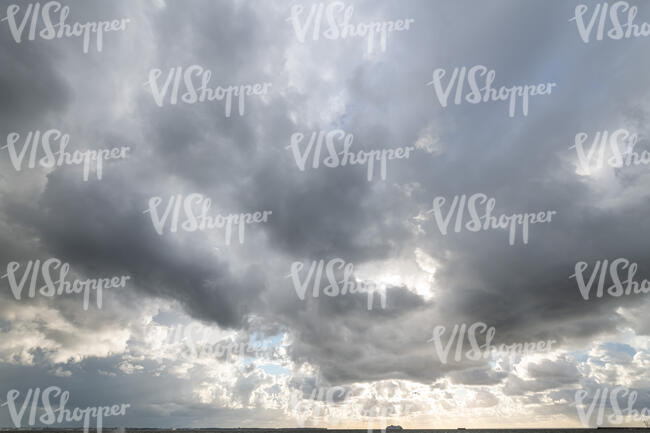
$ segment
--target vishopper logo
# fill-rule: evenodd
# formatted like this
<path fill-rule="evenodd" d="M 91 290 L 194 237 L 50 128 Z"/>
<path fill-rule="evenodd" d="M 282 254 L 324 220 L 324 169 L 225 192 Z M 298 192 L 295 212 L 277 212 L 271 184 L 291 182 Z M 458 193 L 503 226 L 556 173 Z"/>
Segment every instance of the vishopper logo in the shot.
<path fill-rule="evenodd" d="M 41 296 L 47 297 L 60 296 L 64 294 L 83 294 L 83 309 L 88 310 L 91 295 L 91 291 L 95 292 L 97 309 L 101 309 L 103 290 L 113 288 L 126 288 L 126 283 L 131 277 L 127 275 L 109 278 L 99 278 L 82 280 L 76 279 L 68 282 L 67 277 L 70 270 L 70 265 L 56 258 L 52 258 L 42 261 L 40 259 L 28 261 L 23 270 L 22 277 L 18 277 L 18 272 L 21 267 L 20 263 L 13 261 L 7 264 L 7 272 L 0 279 L 7 278 L 11 290 L 16 300 L 20 300 L 29 278 L 29 288 L 27 294 L 28 298 L 34 298 L 38 292 Z M 44 284 L 38 287 L 40 275 Z M 56 271 L 57 276 L 52 275 Z"/>
<path fill-rule="evenodd" d="M 238 107 L 238 112 L 241 117 L 245 114 L 245 108 L 246 96 L 258 96 L 267 95 L 272 84 L 267 82 L 263 83 L 244 84 L 240 85 L 218 86 L 214 88 L 209 87 L 212 74 L 210 70 L 198 65 L 192 65 L 186 68 L 181 66 L 170 68 L 162 85 L 158 80 L 164 72 L 160 69 L 150 69 L 149 80 L 144 84 L 150 86 L 154 100 L 159 107 L 163 107 L 167 103 L 174 106 L 179 103 L 192 104 L 225 100 L 225 117 L 230 118 L 232 109 L 233 101 L 237 99 Z M 181 89 L 185 90 L 182 94 Z"/>
<path fill-rule="evenodd" d="M 386 52 L 387 48 L 388 35 L 393 32 L 398 32 L 410 30 L 410 25 L 414 23 L 415 19 L 399 19 L 395 21 L 381 21 L 352 24 L 350 22 L 354 13 L 354 5 L 347 6 L 344 2 L 334 1 L 327 4 L 319 3 L 310 5 L 309 13 L 305 13 L 305 6 L 299 3 L 291 7 L 291 14 L 287 19 L 292 25 L 297 38 L 300 43 L 304 43 L 311 26 L 312 31 L 311 38 L 315 41 L 319 40 L 321 36 L 329 40 L 335 40 L 359 37 L 367 39 L 367 53 L 372 54 L 375 50 L 375 39 L 378 38 L 381 52 Z M 326 26 L 326 30 L 320 30 Z"/>
<path fill-rule="evenodd" d="M 578 157 L 578 174 L 583 175 L 588 175 L 592 174 L 592 170 L 597 170 L 603 168 L 605 163 L 613 168 L 617 168 L 628 167 L 634 165 L 650 165 L 650 153 L 646 149 L 640 154 L 634 151 L 638 139 L 637 135 L 631 133 L 625 129 L 618 129 L 610 134 L 607 130 L 595 132 L 591 145 L 587 149 L 586 144 L 590 136 L 583 131 L 575 135 L 575 144 L 569 149 L 575 149 Z"/>
<path fill-rule="evenodd" d="M 0 406 L 7 406 L 13 423 L 16 428 L 21 428 L 25 412 L 31 403 L 27 426 L 35 426 L 40 397 L 44 413 L 37 418 L 40 423 L 49 426 L 56 424 L 83 422 L 84 433 L 88 433 L 92 418 L 95 419 L 97 432 L 101 433 L 103 425 L 103 418 L 111 416 L 124 416 L 130 404 L 90 407 L 83 408 L 76 407 L 71 410 L 66 408 L 70 395 L 69 391 L 62 392 L 62 389 L 56 386 L 49 386 L 41 392 L 40 388 L 28 389 L 23 402 L 18 411 L 16 403 L 20 396 L 20 391 L 13 389 L 7 392 L 7 401 Z M 51 398 L 58 398 L 58 407 L 53 408 Z"/>
<path fill-rule="evenodd" d="M 373 405 L 370 409 L 361 409 L 363 401 L 350 402 L 351 390 L 341 386 L 332 387 L 319 387 L 312 390 L 308 398 L 305 398 L 303 392 L 295 390 L 291 393 L 288 410 L 295 418 L 299 427 L 304 428 L 309 426 L 318 427 L 325 425 L 329 428 L 339 425 L 344 421 L 356 420 L 367 423 L 367 429 L 368 433 L 379 430 L 385 432 L 385 427 L 391 419 L 404 419 L 412 410 L 412 404 L 388 402 L 379 406 L 374 398 Z M 378 430 L 377 426 L 381 426 Z"/>
<path fill-rule="evenodd" d="M 521 227 L 521 238 L 524 244 L 528 244 L 529 230 L 529 225 L 540 223 L 550 223 L 553 215 L 557 213 L 556 211 L 543 211 L 535 213 L 514 214 L 510 215 L 504 214 L 496 216 L 492 214 L 496 204 L 496 199 L 488 197 L 480 192 L 468 197 L 464 195 L 454 197 L 445 217 L 443 213 L 443 207 L 448 200 L 444 197 L 436 197 L 433 201 L 433 207 L 425 213 L 433 213 L 436 224 L 442 235 L 446 235 L 452 218 L 456 213 L 455 224 L 453 230 L 457 233 L 464 229 L 472 232 L 485 231 L 489 229 L 509 229 L 509 246 L 515 245 L 518 227 Z M 470 220 L 463 225 L 466 208 L 469 215 Z M 483 208 L 483 214 L 479 214 L 479 208 Z"/>
<path fill-rule="evenodd" d="M 19 151 L 17 145 L 21 137 L 19 133 L 13 132 L 7 135 L 7 144 L 0 149 L 1 150 L 7 149 L 12 165 L 16 171 L 21 171 L 28 151 L 30 156 L 27 162 L 27 168 L 32 169 L 37 167 L 37 163 L 44 168 L 60 167 L 64 165 L 76 165 L 83 164 L 83 180 L 87 182 L 93 167 L 98 180 L 102 179 L 105 160 L 116 159 L 126 159 L 130 146 L 123 146 L 118 148 L 78 151 L 70 152 L 66 150 L 70 141 L 70 136 L 56 129 L 51 129 L 42 133 L 38 130 L 28 132 L 24 140 L 22 147 Z M 38 159 L 40 149 L 45 155 Z M 54 152 L 53 148 L 58 150 Z"/>
<path fill-rule="evenodd" d="M 22 42 L 28 22 L 29 28 L 26 39 L 32 41 L 38 38 L 46 40 L 83 37 L 83 53 L 89 53 L 91 42 L 94 36 L 96 51 L 101 52 L 103 48 L 104 32 L 126 31 L 126 24 L 130 22 L 129 18 L 109 21 L 77 22 L 70 24 L 66 22 L 70 13 L 70 8 L 57 1 L 48 1 L 41 6 L 40 2 L 27 4 L 21 19 L 17 17 L 21 9 L 21 5 L 13 4 L 7 7 L 7 16 L 0 21 L 7 21 L 13 38 L 16 43 Z"/>
<path fill-rule="evenodd" d="M 166 227 L 169 232 L 174 233 L 180 230 L 187 232 L 201 231 L 219 229 L 225 229 L 225 245 L 230 245 L 234 228 L 237 230 L 239 243 L 244 244 L 246 226 L 255 223 L 266 223 L 273 211 L 258 211 L 253 214 L 246 213 L 209 216 L 208 213 L 211 207 L 211 200 L 199 193 L 191 193 L 185 197 L 181 194 L 171 196 L 168 200 L 162 215 L 157 212 L 164 199 L 158 196 L 148 199 L 148 209 L 142 212 L 149 213 L 155 230 L 159 235 L 163 235 Z M 183 215 L 185 220 L 180 221 Z"/>
<path fill-rule="evenodd" d="M 434 327 L 432 337 L 426 342 L 433 342 L 439 360 L 444 364 L 448 363 L 449 354 L 452 346 L 456 341 L 456 346 L 454 354 L 454 361 L 458 362 L 464 359 L 475 361 L 492 357 L 507 357 L 524 356 L 530 353 L 537 352 L 552 351 L 552 345 L 557 340 L 550 340 L 534 342 L 503 344 L 498 346 L 490 345 L 496 333 L 495 327 L 488 327 L 484 322 L 476 322 L 469 326 L 465 324 L 455 324 L 446 345 L 443 344 L 442 338 L 446 331 L 446 327 L 441 325 Z M 485 343 L 480 345 L 477 338 L 478 334 L 485 334 Z M 471 349 L 463 353 L 466 335 L 469 342 Z"/>
<path fill-rule="evenodd" d="M 375 175 L 375 170 L 379 170 L 379 175 L 382 180 L 386 180 L 387 170 L 387 161 L 397 159 L 408 159 L 411 152 L 415 150 L 415 146 L 408 146 L 391 149 L 361 150 L 354 152 L 350 150 L 354 139 L 353 135 L 337 128 L 337 130 L 312 132 L 308 141 L 301 152 L 301 146 L 305 138 L 303 133 L 294 133 L 291 137 L 291 144 L 285 147 L 291 150 L 297 166 L 301 171 L 305 171 L 309 157 L 312 156 L 312 168 L 317 169 L 322 165 L 329 168 L 342 167 L 348 165 L 367 165 L 367 180 L 372 181 Z M 322 156 L 324 144 L 328 156 Z"/>
<path fill-rule="evenodd" d="M 629 3 L 625 1 L 618 1 L 610 5 L 606 2 L 588 5 L 582 4 L 576 6 L 574 16 L 568 21 L 575 21 L 578 32 L 581 38 L 584 43 L 589 43 L 595 33 L 596 40 L 601 41 L 606 37 L 613 40 L 628 39 L 632 37 L 646 37 L 650 35 L 650 24 L 646 22 L 642 22 L 640 26 L 634 23 L 639 9 L 635 6 L 630 7 Z M 589 8 L 593 6 L 593 11 L 588 15 Z"/>
<path fill-rule="evenodd" d="M 503 86 L 498 89 L 492 87 L 496 76 L 496 71 L 481 65 L 476 65 L 472 67 L 455 67 L 447 85 L 443 87 L 442 80 L 447 74 L 446 69 L 440 68 L 433 70 L 432 80 L 426 86 L 433 85 L 435 93 L 441 106 L 446 107 L 455 85 L 453 104 L 459 105 L 463 102 L 474 104 L 502 101 L 509 101 L 509 117 L 514 117 L 517 111 L 518 102 L 520 101 L 523 117 L 528 115 L 530 97 L 535 96 L 550 95 L 556 83 L 552 82 L 533 85 L 517 85 L 509 87 Z M 465 90 L 466 81 L 470 91 Z"/>
<path fill-rule="evenodd" d="M 383 284 L 377 284 L 371 281 L 365 281 L 359 280 L 354 277 L 354 265 L 340 258 L 334 258 L 325 263 L 324 260 L 316 261 L 312 261 L 306 276 L 302 282 L 300 274 L 304 267 L 303 262 L 294 262 L 291 266 L 291 271 L 287 278 L 291 278 L 297 295 L 303 301 L 306 297 L 308 285 L 312 282 L 312 296 L 317 299 L 321 291 L 321 287 L 324 271 L 327 281 L 330 283 L 322 289 L 322 293 L 329 297 L 333 297 L 341 295 L 360 293 L 367 293 L 367 310 L 372 310 L 374 303 L 374 296 L 377 292 L 380 296 L 380 304 L 382 309 L 386 309 L 386 286 Z"/>
<path fill-rule="evenodd" d="M 197 324 L 193 323 L 189 325 L 176 325 L 170 328 L 167 337 L 167 343 L 175 347 L 180 345 L 178 353 L 181 358 L 187 360 L 193 360 L 201 358 L 210 358 L 229 361 L 233 359 L 238 355 L 242 358 L 247 357 L 258 357 L 269 351 L 262 342 L 249 343 L 236 342 L 232 339 L 221 339 L 217 340 L 203 327 Z"/>
<path fill-rule="evenodd" d="M 587 281 L 585 278 L 586 271 L 589 266 L 587 262 L 581 261 L 575 264 L 575 273 L 570 275 L 569 279 L 575 278 L 579 290 L 584 300 L 588 300 L 592 290 L 597 277 L 598 281 L 595 297 L 602 298 L 605 293 L 614 297 L 627 296 L 633 294 L 645 294 L 650 293 L 650 281 L 644 279 L 640 282 L 634 280 L 638 267 L 636 263 L 624 258 L 618 258 L 610 262 L 606 259 L 602 261 L 597 259 Z M 608 273 L 612 284 L 605 289 Z"/>
<path fill-rule="evenodd" d="M 578 416 L 584 427 L 591 427 L 592 425 L 601 426 L 605 419 L 606 410 L 608 405 L 612 412 L 607 418 L 608 423 L 612 425 L 635 422 L 645 422 L 645 418 L 650 415 L 650 411 L 647 407 L 640 410 L 633 408 L 639 394 L 623 386 L 617 386 L 610 391 L 608 387 L 603 387 L 596 389 L 592 399 L 587 399 L 589 393 L 585 390 L 577 390 L 575 394 L 575 403 Z M 621 402 L 626 403 L 625 407 L 621 408 Z M 627 396 L 627 401 L 622 400 Z"/>

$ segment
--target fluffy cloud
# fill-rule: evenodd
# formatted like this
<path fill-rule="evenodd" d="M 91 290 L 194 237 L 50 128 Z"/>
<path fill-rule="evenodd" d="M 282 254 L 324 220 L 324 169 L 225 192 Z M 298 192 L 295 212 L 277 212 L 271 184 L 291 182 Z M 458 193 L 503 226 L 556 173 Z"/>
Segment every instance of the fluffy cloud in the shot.
<path fill-rule="evenodd" d="M 16 131 L 24 140 L 29 131 L 57 129 L 70 135 L 71 151 L 130 146 L 129 158 L 107 162 L 102 178 L 84 181 L 80 165 L 16 170 L 6 149 L 0 151 L 0 265 L 56 257 L 68 263 L 78 279 L 130 274 L 128 287 L 104 290 L 104 306 L 83 311 L 79 295 L 15 299 L 6 279 L 0 280 L 0 377 L 7 390 L 58 385 L 70 391 L 72 405 L 130 402 L 124 426 L 294 426 L 306 413 L 296 413 L 291 397 L 318 404 L 318 391 L 341 387 L 347 391 L 323 411 L 310 415 L 314 424 L 362 427 L 390 422 L 412 427 L 579 425 L 572 397 L 577 389 L 622 385 L 648 396 L 648 298 L 643 295 L 582 299 L 572 275 L 576 263 L 624 257 L 639 264 L 636 280 L 649 277 L 647 175 L 642 167 L 604 168 L 591 176 L 578 173 L 573 141 L 576 133 L 627 128 L 640 136 L 639 149 L 647 145 L 647 56 L 642 56 L 644 39 L 582 43 L 572 18 L 577 1 L 539 5 L 497 0 L 483 6 L 467 2 L 354 2 L 354 22 L 415 18 L 409 31 L 390 33 L 386 51 L 368 52 L 365 39 L 298 40 L 289 20 L 292 4 L 164 0 L 136 2 L 70 2 L 70 21 L 131 19 L 126 31 L 105 33 L 102 51 L 84 54 L 78 38 L 14 42 L 7 21 L 0 22 L 0 128 L 3 138 Z M 496 85 L 556 82 L 552 95 L 531 99 L 528 116 L 509 118 L 503 103 L 440 105 L 429 83 L 433 69 L 483 64 L 496 71 Z M 431 210 L 433 197 L 480 193 L 496 198 L 497 213 L 557 211 L 552 223 L 531 225 L 528 244 L 509 246 L 506 230 L 440 234 Z M 156 233 L 147 209 L 149 198 L 195 193 L 210 197 L 214 214 L 272 210 L 268 223 L 247 226 L 244 243 L 225 244 L 222 232 Z M 168 70 L 197 64 L 211 70 L 214 87 L 271 81 L 269 95 L 246 99 L 245 114 L 226 117 L 221 102 L 157 106 L 148 82 L 151 69 Z M 364 166 L 314 167 L 312 158 L 301 172 L 289 147 L 292 134 L 336 129 L 354 134 L 353 149 L 365 151 L 414 145 L 413 157 L 389 162 L 386 178 L 368 181 Z M 556 339 L 554 350 L 515 357 L 441 362 L 430 340 L 433 327 L 480 322 L 496 328 L 493 345 Z M 293 263 L 339 258 L 355 265 L 355 277 L 385 285 L 386 307 L 368 310 L 365 293 L 299 298 L 288 275 Z M 178 327 L 196 326 L 212 338 L 201 343 L 264 341 L 268 350 L 250 355 L 183 357 L 186 342 L 172 337 Z M 639 16 L 650 16 L 650 10 L 638 1 Z M 7 410 L 2 410 L 0 423 L 12 425 Z"/>

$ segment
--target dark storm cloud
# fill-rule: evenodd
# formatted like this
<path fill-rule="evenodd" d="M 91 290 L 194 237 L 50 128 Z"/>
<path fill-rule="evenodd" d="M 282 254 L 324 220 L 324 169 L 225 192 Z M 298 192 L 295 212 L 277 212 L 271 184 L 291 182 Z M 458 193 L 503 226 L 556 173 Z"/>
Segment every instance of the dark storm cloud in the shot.
<path fill-rule="evenodd" d="M 124 143 L 133 149 L 129 159 L 108 164 L 102 181 L 82 182 L 79 167 L 15 172 L 3 150 L 0 184 L 2 263 L 52 255 L 69 261 L 84 274 L 127 273 L 132 276 L 132 290 L 109 308 L 137 313 L 139 299 L 177 300 L 194 318 L 226 328 L 249 328 L 271 336 L 285 331 L 295 338 L 287 353 L 294 362 L 310 362 L 327 383 L 337 384 L 402 378 L 428 384 L 446 376 L 454 385 L 503 385 L 507 395 L 541 392 L 580 382 L 574 362 L 545 360 L 528 367 L 531 381 L 493 371 L 487 361 L 442 364 L 428 341 L 435 326 L 480 322 L 496 328 L 495 344 L 555 339 L 563 350 L 579 349 L 596 337 L 630 326 L 639 333 L 649 332 L 644 318 L 625 318 L 617 309 L 647 306 L 647 299 L 637 296 L 583 300 L 571 275 L 576 262 L 625 257 L 640 264 L 638 279 L 648 277 L 648 195 L 637 186 L 648 179 L 642 173 L 622 168 L 611 181 L 623 185 L 616 190 L 574 174 L 572 145 L 575 134 L 634 125 L 646 135 L 648 59 L 639 40 L 582 43 L 570 18 L 577 3 L 556 1 L 541 4 L 494 1 L 487 5 L 459 2 L 354 3 L 359 17 L 416 17 L 414 29 L 391 36 L 386 54 L 364 57 L 364 41 L 309 41 L 299 45 L 288 22 L 289 4 L 167 0 L 164 7 L 126 2 L 69 2 L 78 20 L 132 17 L 131 28 L 122 34 L 107 34 L 102 53 L 82 54 L 79 40 L 13 42 L 5 22 L 0 29 L 1 134 L 58 127 L 71 133 L 74 146 L 93 148 Z M 287 276 L 292 262 L 343 257 L 358 266 L 395 259 L 412 261 L 417 247 L 437 261 L 433 300 L 428 301 L 402 285 L 387 289 L 387 308 L 367 311 L 363 294 L 299 300 Z M 213 199 L 215 212 L 273 210 L 269 223 L 250 228 L 245 244 L 223 247 L 201 232 L 157 235 L 145 210 L 150 197 L 199 192 Z M 418 148 L 410 159 L 389 164 L 387 180 L 367 182 L 365 170 L 356 166 L 299 170 L 287 146 L 293 133 L 340 128 L 354 135 L 355 148 L 369 150 L 411 145 L 429 134 L 436 151 Z M 557 210 L 551 223 L 531 226 L 529 244 L 509 246 L 505 230 L 440 234 L 431 218 L 423 221 L 414 218 L 431 207 L 433 197 L 480 193 L 496 198 L 498 214 Z M 508 118 L 506 104 L 495 103 L 440 106 L 429 83 L 433 69 L 480 64 L 496 70 L 496 85 L 558 83 L 550 96 L 531 99 L 528 117 Z M 150 69 L 195 65 L 211 69 L 213 85 L 273 82 L 268 98 L 247 100 L 245 115 L 226 118 L 220 103 L 157 106 L 147 85 Z M 160 396 L 177 405 L 178 425 L 204 415 L 204 408 L 184 405 L 184 396 Z M 238 377 L 235 388 L 241 400 L 264 379 L 253 374 Z M 141 377 L 139 398 L 160 390 L 147 388 L 152 377 Z M 74 317 L 72 301 L 53 303 L 67 317 Z M 495 401 L 490 393 L 481 395 L 478 406 L 489 407 Z M 136 419 L 155 417 L 143 402 Z M 84 378 L 100 387 L 105 379 L 89 373 Z M 17 367 L 5 367 L 2 375 L 11 376 Z M 640 16 L 650 12 L 639 3 Z M 340 93 L 342 109 L 335 108 Z M 180 386 L 169 378 L 169 388 Z"/>

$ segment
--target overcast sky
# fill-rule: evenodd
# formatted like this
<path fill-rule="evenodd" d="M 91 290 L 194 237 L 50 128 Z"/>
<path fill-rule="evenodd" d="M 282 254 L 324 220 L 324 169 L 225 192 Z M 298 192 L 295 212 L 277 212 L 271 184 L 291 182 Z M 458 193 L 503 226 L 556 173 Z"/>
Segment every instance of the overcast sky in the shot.
<path fill-rule="evenodd" d="M 19 171 L 8 146 L 0 150 L 0 277 L 12 262 L 20 263 L 19 279 L 29 261 L 57 258 L 70 265 L 69 280 L 129 275 L 125 287 L 104 289 L 101 309 L 92 298 L 84 311 L 82 295 L 15 297 L 8 278 L 0 279 L 0 401 L 14 388 L 23 396 L 29 388 L 57 386 L 70 392 L 69 408 L 130 403 L 125 416 L 106 418 L 105 426 L 180 427 L 297 427 L 306 415 L 292 406 L 292 395 L 308 401 L 314 390 L 344 388 L 344 397 L 328 405 L 332 416 L 309 421 L 307 425 L 362 428 L 397 423 L 412 428 L 580 426 L 574 393 L 623 386 L 638 392 L 637 409 L 650 407 L 649 295 L 582 297 L 573 273 L 577 262 L 588 262 L 587 279 L 597 260 L 624 258 L 638 265 L 635 281 L 650 277 L 650 177 L 647 164 L 580 171 L 574 136 L 584 131 L 589 147 L 596 132 L 623 129 L 638 136 L 637 153 L 648 148 L 650 105 L 648 37 L 583 41 L 574 18 L 577 1 L 354 1 L 350 23 L 411 20 L 409 28 L 389 33 L 384 51 L 378 42 L 369 53 L 366 38 L 313 39 L 311 24 L 302 43 L 290 18 L 293 5 L 303 5 L 298 27 L 305 25 L 312 3 L 208 0 L 62 1 L 70 8 L 66 23 L 129 19 L 122 30 L 104 32 L 101 52 L 92 33 L 87 54 L 79 37 L 29 40 L 30 20 L 19 43 L 12 34 L 12 20 L 0 21 L 0 147 L 7 145 L 11 133 L 21 136 L 14 147 L 21 150 L 29 131 L 57 130 L 70 136 L 68 152 L 129 147 L 124 158 L 105 161 L 100 180 L 93 168 L 85 181 L 81 164 L 28 168 L 29 150 Z M 444 216 L 455 195 L 480 193 L 496 200 L 495 215 L 556 211 L 550 222 L 530 225 L 527 244 L 520 237 L 510 246 L 506 229 L 454 232 L 440 233 L 432 207 L 434 197 L 446 197 Z M 509 116 L 507 101 L 454 104 L 455 87 L 445 108 L 430 83 L 435 69 L 445 69 L 444 87 L 456 67 L 482 65 L 495 71 L 494 87 L 555 83 L 550 94 L 529 97 L 528 113 Z M 161 197 L 160 216 L 172 196 L 195 193 L 211 199 L 210 215 L 270 211 L 267 221 L 246 225 L 243 244 L 235 233 L 227 246 L 223 230 L 157 232 L 148 209 L 151 197 Z M 388 160 L 384 179 L 377 168 L 370 182 L 366 166 L 313 167 L 311 157 L 301 171 L 290 146 L 293 134 L 303 133 L 302 153 L 313 132 L 338 130 L 353 135 L 352 151 L 413 147 L 408 158 Z M 555 340 L 551 350 L 521 356 L 442 362 L 430 340 L 435 326 L 453 327 L 478 322 L 496 328 L 493 344 Z M 171 69 L 193 65 L 211 70 L 209 88 L 271 83 L 264 95 L 246 95 L 244 108 L 233 95 L 232 113 L 226 116 L 225 101 L 157 104 L 150 71 L 161 70 L 156 86 L 162 87 Z M 312 297 L 311 284 L 301 300 L 290 276 L 293 262 L 302 262 L 301 281 L 312 263 L 337 258 L 354 265 L 354 279 L 374 282 L 387 301 L 384 309 L 377 298 L 368 311 L 366 293 Z M 173 340 L 174 329 L 195 329 L 195 343 L 230 341 L 261 344 L 264 350 L 245 356 L 182 356 L 187 341 Z M 389 420 L 360 414 L 379 407 L 402 408 L 401 416 Z M 650 5 L 639 0 L 636 24 L 650 21 Z M 0 426 L 13 427 L 7 406 L 0 408 Z M 22 1 L 14 22 L 20 26 L 28 3 Z M 1 1 L 0 18 L 5 18 L 13 2 Z M 583 18 L 586 26 L 593 13 L 595 1 Z"/>

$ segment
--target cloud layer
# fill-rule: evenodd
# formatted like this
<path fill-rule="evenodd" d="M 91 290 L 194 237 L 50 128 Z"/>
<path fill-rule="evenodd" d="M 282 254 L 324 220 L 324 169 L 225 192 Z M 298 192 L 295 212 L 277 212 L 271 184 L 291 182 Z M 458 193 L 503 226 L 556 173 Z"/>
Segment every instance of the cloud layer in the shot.
<path fill-rule="evenodd" d="M 623 385 L 639 393 L 638 409 L 650 405 L 648 297 L 642 294 L 583 298 L 573 275 L 577 261 L 593 264 L 622 257 L 638 264 L 637 282 L 649 277 L 648 165 L 601 168 L 585 175 L 573 146 L 576 134 L 625 129 L 639 136 L 637 152 L 647 148 L 647 37 L 583 42 L 572 18 L 579 2 L 553 1 L 540 4 L 495 0 L 485 5 L 467 1 L 354 2 L 351 23 L 414 19 L 408 30 L 389 33 L 384 52 L 378 44 L 369 52 L 366 38 L 313 39 L 310 26 L 302 43 L 290 19 L 294 4 L 192 0 L 109 1 L 69 2 L 69 23 L 129 18 L 125 31 L 104 33 L 102 50 L 84 53 L 81 38 L 14 40 L 8 20 L 0 22 L 0 135 L 19 134 L 18 150 L 31 131 L 58 130 L 70 136 L 69 152 L 129 146 L 128 158 L 106 162 L 100 180 L 95 172 L 84 182 L 82 164 L 16 169 L 8 147 L 0 151 L 0 265 L 21 264 L 54 257 L 70 264 L 70 278 L 132 277 L 125 288 L 103 290 L 103 307 L 83 311 L 80 295 L 14 297 L 7 278 L 0 280 L 0 377 L 6 392 L 55 385 L 70 391 L 70 406 L 130 403 L 130 409 L 115 425 L 154 427 L 198 426 L 295 426 L 302 421 L 310 425 L 362 427 L 393 421 L 406 427 L 579 426 L 574 394 Z M 528 116 L 509 117 L 505 101 L 441 106 L 430 83 L 434 69 L 446 69 L 445 85 L 455 67 L 482 65 L 495 71 L 495 87 L 556 82 L 551 95 L 530 98 Z M 527 242 L 509 245 L 507 229 L 440 233 L 432 210 L 434 198 L 479 194 L 496 199 L 495 215 L 556 211 L 551 223 L 531 225 Z M 236 235 L 228 246 L 222 230 L 156 233 L 149 207 L 151 197 L 161 197 L 160 216 L 171 197 L 198 193 L 211 200 L 210 216 L 271 211 L 269 222 L 247 225 L 243 244 Z M 157 105 L 152 94 L 150 70 L 161 69 L 160 86 L 171 69 L 193 65 L 211 70 L 210 88 L 270 82 L 268 95 L 246 96 L 243 116 L 237 104 L 228 118 L 222 101 Z M 293 134 L 303 133 L 302 153 L 314 132 L 335 130 L 353 135 L 352 152 L 413 146 L 410 158 L 388 160 L 384 180 L 378 173 L 368 182 L 367 165 L 315 166 L 312 152 L 301 171 L 290 146 Z M 430 340 L 435 326 L 447 328 L 478 321 L 495 328 L 494 345 L 555 339 L 553 349 L 544 353 L 442 362 Z M 379 284 L 387 304 L 381 309 L 380 292 L 369 310 L 365 293 L 299 298 L 290 276 L 293 262 L 304 263 L 301 280 L 312 263 L 339 258 L 354 265 L 354 279 Z M 200 344 L 264 342 L 264 352 L 243 356 L 181 356 L 188 339 Z M 319 389 L 344 389 L 325 412 L 317 410 Z M 174 330 L 189 326 L 200 333 L 173 340 Z M 636 1 L 639 22 L 650 17 L 648 5 Z M 304 2 L 299 25 L 304 25 L 315 3 Z M 13 426 L 8 410 L 1 409 L 0 424 Z M 296 401 L 311 402 L 309 415 L 296 409 Z M 5 17 L 12 2 L 3 1 L 0 14 Z M 28 6 L 20 4 L 18 24 Z"/>

